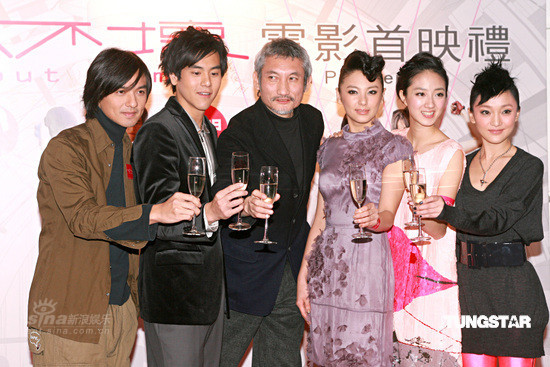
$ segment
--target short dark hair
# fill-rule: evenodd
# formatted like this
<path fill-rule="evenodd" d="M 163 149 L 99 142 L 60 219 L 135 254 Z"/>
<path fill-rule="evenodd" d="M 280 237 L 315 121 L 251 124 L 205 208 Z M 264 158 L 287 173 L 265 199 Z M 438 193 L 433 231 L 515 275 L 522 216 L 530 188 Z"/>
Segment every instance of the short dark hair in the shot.
<path fill-rule="evenodd" d="M 382 72 L 385 65 L 385 61 L 381 55 L 372 56 L 363 51 L 355 50 L 347 56 L 341 69 L 338 84 L 338 88 L 340 88 L 345 78 L 354 71 L 361 71 L 364 76 L 371 82 L 373 82 L 379 79 L 383 88 L 384 84 Z M 348 123 L 347 116 L 344 116 L 341 126 L 342 128 Z"/>
<path fill-rule="evenodd" d="M 86 119 L 96 118 L 99 102 L 107 96 L 122 87 L 137 73 L 139 74 L 135 82 L 131 87 L 133 88 L 142 76 L 146 76 L 147 96 L 149 96 L 152 86 L 152 82 L 150 72 L 145 64 L 135 53 L 115 48 L 109 48 L 100 52 L 92 62 L 87 72 L 87 76 L 83 94 L 83 101 L 86 112 Z"/>
<path fill-rule="evenodd" d="M 420 52 L 415 55 L 402 66 L 397 73 L 396 90 L 397 95 L 399 96 L 399 91 L 403 91 L 406 96 L 408 87 L 410 86 L 413 78 L 417 75 L 425 71 L 431 71 L 441 76 L 445 83 L 445 91 L 449 90 L 448 89 L 449 80 L 446 71 L 440 58 L 433 55 L 427 52 Z"/>
<path fill-rule="evenodd" d="M 477 98 L 480 97 L 479 105 L 484 103 L 492 98 L 501 94 L 507 91 L 509 91 L 517 102 L 518 110 L 520 107 L 520 101 L 519 92 L 515 83 L 515 78 L 511 77 L 509 71 L 502 67 L 502 60 L 497 60 L 492 62 L 479 73 L 475 75 L 475 79 L 470 95 L 470 108 L 472 111 Z"/>
<path fill-rule="evenodd" d="M 276 38 L 265 44 L 255 58 L 254 68 L 259 80 L 261 80 L 261 73 L 266 61 L 267 57 L 276 57 L 289 58 L 293 59 L 296 58 L 302 61 L 302 65 L 304 70 L 304 88 L 307 84 L 308 80 L 312 73 L 312 67 L 311 62 L 306 50 L 298 43 L 288 38 Z"/>
<path fill-rule="evenodd" d="M 205 29 L 198 29 L 188 25 L 186 30 L 177 31 L 172 34 L 169 42 L 162 49 L 160 58 L 161 62 L 159 66 L 164 76 L 164 82 L 166 86 L 171 86 L 174 93 L 176 89 L 171 83 L 170 78 L 170 74 L 176 75 L 179 79 L 181 76 L 181 71 L 186 67 L 192 66 L 207 56 L 213 53 L 218 53 L 220 60 L 222 77 L 226 73 L 228 66 L 227 58 L 228 52 L 227 47 L 220 36 L 212 33 Z"/>

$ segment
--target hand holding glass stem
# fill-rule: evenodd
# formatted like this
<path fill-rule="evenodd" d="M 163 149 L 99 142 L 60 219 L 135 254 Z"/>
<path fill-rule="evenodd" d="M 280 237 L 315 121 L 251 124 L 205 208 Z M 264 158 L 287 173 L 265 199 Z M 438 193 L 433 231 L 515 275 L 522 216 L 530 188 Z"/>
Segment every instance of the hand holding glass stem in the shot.
<path fill-rule="evenodd" d="M 190 194 L 198 198 L 202 195 L 206 181 L 206 171 L 205 167 L 206 165 L 206 161 L 204 157 L 190 157 L 188 161 L 188 168 L 187 172 L 188 186 Z M 195 223 L 196 216 L 193 214 L 192 222 L 192 226 L 190 230 L 184 233 L 184 235 L 189 236 L 194 236 L 196 237 L 205 236 L 205 233 L 197 230 Z"/>
<path fill-rule="evenodd" d="M 410 189 L 411 199 L 414 204 L 421 204 L 426 197 L 426 176 L 424 168 L 418 168 L 417 180 L 411 180 Z M 421 216 L 417 214 L 418 224 L 418 236 L 410 240 L 414 242 L 419 242 L 428 241 L 432 238 L 423 235 L 422 228 Z"/>
<path fill-rule="evenodd" d="M 365 168 L 361 165 L 352 165 L 350 168 L 350 189 L 352 197 L 357 207 L 360 208 L 362 207 L 366 199 L 368 186 L 366 176 Z M 369 233 L 364 231 L 364 229 L 360 226 L 359 232 L 352 235 L 353 239 L 361 239 L 370 238 L 373 236 Z"/>
<path fill-rule="evenodd" d="M 278 168 L 274 166 L 262 166 L 260 173 L 260 190 L 262 194 L 266 195 L 265 202 L 272 203 L 275 199 L 277 194 L 278 178 Z M 264 244 L 264 248 L 261 250 L 257 250 L 257 252 L 274 252 L 268 249 L 267 245 L 272 244 L 276 244 L 277 242 L 269 240 L 267 236 L 268 226 L 268 216 L 266 216 L 264 230 L 264 234 L 263 239 L 255 242 L 256 243 Z"/>
<path fill-rule="evenodd" d="M 417 180 L 418 174 L 418 170 L 417 172 L 414 156 L 414 152 L 406 158 L 402 160 L 402 169 L 404 182 L 405 186 L 405 190 L 410 194 L 410 186 L 413 179 Z M 415 229 L 413 228 L 417 228 L 418 224 L 413 215 L 413 220 L 405 223 L 405 227 Z"/>
<path fill-rule="evenodd" d="M 244 152 L 232 152 L 231 170 L 232 184 L 241 183 L 245 185 L 246 186 L 242 189 L 245 190 L 248 183 L 249 175 L 249 157 L 248 153 Z M 237 216 L 237 222 L 229 224 L 229 228 L 233 230 L 240 231 L 249 229 L 251 226 L 247 223 L 242 222 L 241 213 L 239 212 Z"/>

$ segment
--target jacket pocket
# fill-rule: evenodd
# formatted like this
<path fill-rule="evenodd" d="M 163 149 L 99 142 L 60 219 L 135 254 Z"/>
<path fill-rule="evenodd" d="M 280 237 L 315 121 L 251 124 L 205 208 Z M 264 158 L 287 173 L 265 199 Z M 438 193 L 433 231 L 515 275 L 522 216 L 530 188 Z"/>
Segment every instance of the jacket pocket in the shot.
<path fill-rule="evenodd" d="M 155 264 L 160 266 L 167 265 L 202 265 L 204 262 L 204 257 L 202 252 L 199 248 L 197 251 L 186 251 L 174 249 L 170 249 L 168 250 L 160 251 L 155 254 Z"/>

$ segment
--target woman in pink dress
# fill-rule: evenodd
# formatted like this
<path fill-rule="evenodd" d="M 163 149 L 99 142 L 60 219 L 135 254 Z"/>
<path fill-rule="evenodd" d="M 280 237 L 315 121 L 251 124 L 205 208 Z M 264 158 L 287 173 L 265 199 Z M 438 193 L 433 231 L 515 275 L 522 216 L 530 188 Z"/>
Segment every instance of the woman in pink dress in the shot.
<path fill-rule="evenodd" d="M 412 215 L 408 202 L 410 197 L 405 194 L 395 217 L 394 227 L 389 234 L 395 273 L 394 327 L 398 342 L 397 357 L 401 366 L 460 366 L 461 336 L 459 321 L 460 313 L 458 295 L 455 247 L 456 233 L 444 223 L 433 220 L 423 220 L 423 230 L 432 240 L 412 244 L 408 237 L 416 237 L 418 230 L 407 230 L 405 223 L 411 221 Z M 405 137 L 412 143 L 416 167 L 424 169 L 426 173 L 427 195 L 437 194 L 445 197 L 452 204 L 458 190 L 464 170 L 464 152 L 459 144 L 445 135 L 438 127 L 444 114 L 447 100 L 448 77 L 440 59 L 428 53 L 419 53 L 404 64 L 397 73 L 396 92 L 408 110 L 410 127 L 393 132 Z"/>

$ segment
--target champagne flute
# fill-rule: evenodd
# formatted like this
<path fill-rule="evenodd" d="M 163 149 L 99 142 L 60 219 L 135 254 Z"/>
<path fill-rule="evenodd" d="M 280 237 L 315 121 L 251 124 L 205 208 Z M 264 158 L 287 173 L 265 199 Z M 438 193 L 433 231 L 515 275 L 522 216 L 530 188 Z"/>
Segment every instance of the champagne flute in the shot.
<path fill-rule="evenodd" d="M 249 154 L 246 152 L 232 152 L 231 171 L 232 184 L 241 183 L 245 184 L 245 188 L 248 183 L 249 175 Z M 229 228 L 233 230 L 240 231 L 249 229 L 251 227 L 250 224 L 242 222 L 242 219 L 239 211 L 237 218 L 237 222 L 229 224 Z"/>
<path fill-rule="evenodd" d="M 413 154 L 408 155 L 408 157 L 402 160 L 402 169 L 405 186 L 405 190 L 410 193 L 410 184 L 413 179 L 417 179 L 418 175 L 418 171 L 416 170 L 416 166 L 414 158 L 414 151 Z M 404 226 L 410 228 L 417 228 L 417 223 L 415 220 L 414 215 L 412 220 L 405 223 Z"/>
<path fill-rule="evenodd" d="M 368 185 L 367 184 L 366 173 L 364 167 L 360 165 L 351 165 L 350 168 L 350 189 L 352 197 L 357 207 L 360 208 L 362 207 L 366 199 Z M 363 239 L 370 238 L 373 236 L 369 233 L 364 231 L 364 229 L 360 226 L 359 232 L 352 235 L 353 239 Z"/>
<path fill-rule="evenodd" d="M 266 202 L 270 203 L 273 202 L 277 192 L 278 180 L 278 167 L 272 166 L 262 166 L 260 173 L 260 191 L 267 196 Z M 269 250 L 268 247 L 269 244 L 276 244 L 277 242 L 269 240 L 267 236 L 268 226 L 268 219 L 266 216 L 265 222 L 263 239 L 255 242 L 256 243 L 264 244 L 263 249 L 255 251 L 258 252 L 274 253 L 274 251 Z"/>
<path fill-rule="evenodd" d="M 188 161 L 188 172 L 187 176 L 188 182 L 188 187 L 191 195 L 200 198 L 204 189 L 205 184 L 206 180 L 205 159 L 204 157 L 190 157 Z M 195 215 L 193 215 L 192 226 L 190 230 L 184 233 L 184 235 L 189 236 L 194 236 L 196 237 L 205 236 L 205 233 L 198 231 L 195 225 Z"/>
<path fill-rule="evenodd" d="M 411 182 L 410 187 L 411 198 L 414 204 L 419 204 L 425 199 L 426 195 L 426 176 L 424 168 L 418 168 L 418 176 L 416 182 Z M 419 242 L 428 241 L 432 238 L 423 235 L 421 217 L 417 215 L 418 223 L 418 236 L 410 240 L 413 242 Z"/>

